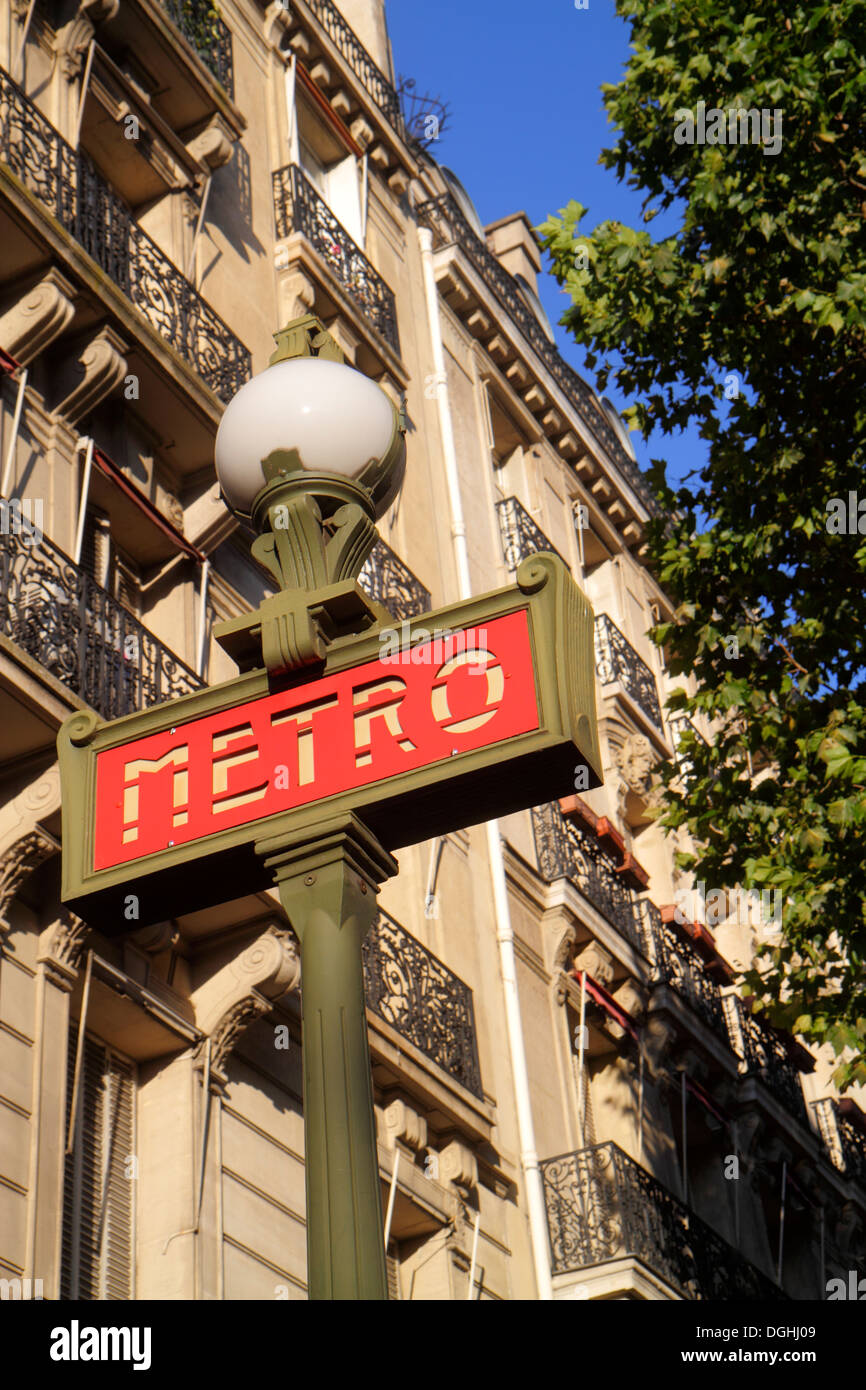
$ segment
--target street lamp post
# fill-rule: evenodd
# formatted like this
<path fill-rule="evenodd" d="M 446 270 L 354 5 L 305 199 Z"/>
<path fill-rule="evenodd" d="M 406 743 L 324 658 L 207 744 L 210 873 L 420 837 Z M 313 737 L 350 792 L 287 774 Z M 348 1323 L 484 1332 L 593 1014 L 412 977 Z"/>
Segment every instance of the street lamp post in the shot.
<path fill-rule="evenodd" d="M 215 454 L 217 472 L 225 502 L 260 533 L 250 548 L 281 587 L 256 613 L 219 626 L 214 637 L 241 666 L 263 663 L 276 680 L 322 660 L 334 638 L 360 632 L 390 616 L 362 592 L 356 580 L 377 539 L 375 523 L 398 493 L 406 462 L 402 420 L 389 398 L 372 381 L 342 363 L 342 351 L 314 317 L 306 315 L 276 335 L 278 346 L 267 369 L 248 383 L 229 404 L 218 431 Z M 377 916 L 377 888 L 398 870 L 396 862 L 358 817 L 349 812 L 255 844 L 279 889 L 282 904 L 301 944 L 308 1281 L 310 1299 L 387 1299 L 378 1162 L 365 1004 L 361 943 Z"/>
<path fill-rule="evenodd" d="M 257 532 L 251 551 L 272 577 L 277 590 L 258 609 L 217 626 L 215 638 L 240 667 L 236 677 L 106 723 L 86 709 L 68 717 L 58 735 L 63 815 L 63 902 L 110 936 L 125 932 L 125 901 L 134 874 L 140 927 L 275 885 L 301 943 L 309 1294 L 312 1299 L 386 1299 L 383 1232 L 361 951 L 364 936 L 375 920 L 378 888 L 398 868 L 392 850 L 571 793 L 578 768 L 585 787 L 599 785 L 601 763 L 596 722 L 592 609 L 559 556 L 546 552 L 523 558 L 512 585 L 454 603 L 403 625 L 399 653 L 380 639 L 395 620 L 360 589 L 357 578 L 377 539 L 376 523 L 398 492 L 406 462 L 402 416 L 375 383 L 344 364 L 339 347 L 314 316 L 305 316 L 280 331 L 270 366 L 244 386 L 225 411 L 217 437 L 216 468 L 226 503 Z"/>

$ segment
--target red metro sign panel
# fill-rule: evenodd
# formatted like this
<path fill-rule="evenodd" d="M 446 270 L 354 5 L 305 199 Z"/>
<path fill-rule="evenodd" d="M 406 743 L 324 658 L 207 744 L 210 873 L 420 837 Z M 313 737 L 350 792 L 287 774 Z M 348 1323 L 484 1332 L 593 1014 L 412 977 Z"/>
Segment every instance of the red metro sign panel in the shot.
<path fill-rule="evenodd" d="M 485 626 L 435 638 L 392 657 L 384 657 L 121 744 L 97 754 L 93 869 L 103 870 L 388 779 L 429 767 L 538 729 L 538 713 L 526 610 L 495 619 Z"/>
<path fill-rule="evenodd" d="M 558 557 L 541 554 L 523 562 L 514 585 L 403 623 L 398 651 L 394 630 L 379 629 L 333 642 L 321 668 L 278 681 L 261 668 L 105 724 L 90 710 L 70 716 L 58 735 L 62 790 L 64 902 L 107 935 L 130 930 L 123 904 L 135 894 L 138 927 L 262 891 L 273 883 L 264 861 L 280 837 L 320 834 L 323 827 L 356 815 L 388 851 L 570 794 L 578 765 L 589 773 L 582 786 L 601 782 L 596 724 L 592 610 Z"/>

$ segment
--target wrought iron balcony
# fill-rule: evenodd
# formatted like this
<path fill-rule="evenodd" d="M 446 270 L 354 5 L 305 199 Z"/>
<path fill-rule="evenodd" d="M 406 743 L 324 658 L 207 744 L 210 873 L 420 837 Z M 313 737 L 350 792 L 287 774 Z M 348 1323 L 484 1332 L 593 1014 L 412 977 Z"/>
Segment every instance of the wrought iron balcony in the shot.
<path fill-rule="evenodd" d="M 521 295 L 514 280 L 473 230 L 449 192 L 420 204 L 416 210 L 420 222 L 432 230 L 436 248 L 457 243 L 542 360 L 582 421 L 601 444 L 651 512 L 656 512 L 656 505 L 646 480 L 635 462 L 627 453 L 589 385 L 567 364 L 547 337 L 538 320 Z"/>
<path fill-rule="evenodd" d="M 740 1059 L 740 1070 L 746 1076 L 757 1076 L 785 1109 L 794 1117 L 803 1123 L 807 1123 L 804 1099 L 798 1071 L 791 1060 L 783 1038 L 761 1018 L 753 1014 L 739 997 L 732 994 L 724 997 L 723 1004 L 731 1046 Z"/>
<path fill-rule="evenodd" d="M 30 546 L 19 537 L 7 535 L 0 550 L 0 632 L 108 720 L 193 691 L 203 685 L 201 679 L 134 617 L 47 539 Z"/>
<path fill-rule="evenodd" d="M 477 1048 L 472 990 L 385 912 L 380 912 L 378 920 L 363 942 L 363 955 L 367 1006 L 479 1099 L 483 1097 Z"/>
<path fill-rule="evenodd" d="M 379 109 L 397 133 L 402 134 L 403 128 L 400 104 L 396 91 L 349 25 L 332 0 L 306 0 L 307 5 L 358 78 Z"/>
<path fill-rule="evenodd" d="M 559 553 L 522 505 L 514 496 L 500 500 L 496 505 L 498 514 L 504 559 L 510 571 L 514 571 L 527 556 L 540 551 L 549 551 Z"/>
<path fill-rule="evenodd" d="M 161 0 L 162 5 L 176 26 L 196 52 L 204 64 L 220 83 L 230 97 L 234 98 L 232 44 L 231 31 L 219 15 L 212 0 Z"/>
<path fill-rule="evenodd" d="M 0 155 L 20 182 L 36 197 L 122 291 L 157 332 L 186 359 L 221 400 L 228 401 L 250 376 L 250 353 L 148 235 L 133 221 L 130 209 L 102 177 L 85 152 L 73 150 L 6 73 L 0 70 Z"/>
<path fill-rule="evenodd" d="M 606 1143 L 541 1162 L 554 1276 L 630 1257 L 639 1260 L 689 1300 L 784 1300 L 782 1290 L 614 1143 Z"/>
<path fill-rule="evenodd" d="M 597 674 L 602 685 L 619 680 L 628 694 L 657 728 L 662 729 L 662 718 L 655 677 L 650 669 L 612 621 L 607 614 L 598 614 L 595 620 L 595 653 Z"/>
<path fill-rule="evenodd" d="M 595 839 L 574 823 L 565 819 L 555 805 L 549 804 L 532 809 L 533 828 L 540 872 L 548 882 L 558 877 L 568 877 L 607 920 L 641 953 L 647 953 L 639 900 L 615 870 L 614 865 Z"/>
<path fill-rule="evenodd" d="M 655 967 L 654 980 L 669 986 L 682 997 L 715 1033 L 727 1044 L 729 1040 L 719 985 L 707 971 L 701 958 L 689 943 L 679 938 L 670 925 L 663 922 L 659 908 L 648 899 L 641 899 L 640 908 L 644 922 L 644 936 Z"/>
<path fill-rule="evenodd" d="M 277 237 L 286 237 L 294 230 L 300 231 L 320 254 L 343 288 L 373 326 L 398 354 L 399 346 L 395 302 L 393 293 L 299 167 L 293 164 L 281 168 L 273 176 L 276 229 Z"/>
<path fill-rule="evenodd" d="M 835 1167 L 847 1177 L 866 1187 L 866 1135 L 849 1120 L 841 1110 L 838 1102 L 831 1097 L 812 1102 L 811 1108 L 817 1119 L 819 1131 Z"/>
<path fill-rule="evenodd" d="M 370 597 L 387 608 L 399 623 L 431 610 L 431 596 L 428 590 L 385 542 L 379 539 L 359 576 L 359 584 Z"/>

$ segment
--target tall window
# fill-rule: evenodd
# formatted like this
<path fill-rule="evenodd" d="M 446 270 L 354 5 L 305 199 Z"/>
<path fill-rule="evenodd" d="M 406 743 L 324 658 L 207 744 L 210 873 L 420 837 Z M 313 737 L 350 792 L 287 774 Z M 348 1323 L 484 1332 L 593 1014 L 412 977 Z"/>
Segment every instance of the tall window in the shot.
<path fill-rule="evenodd" d="M 135 1151 L 134 1115 L 136 1066 L 98 1040 L 86 1035 L 80 1077 L 73 1147 L 65 1162 L 60 1292 L 63 1299 L 98 1300 L 127 1300 L 133 1298 L 134 1202 L 133 1160 Z M 71 1113 L 78 1025 L 70 1029 L 67 1075 L 67 1131 Z"/>

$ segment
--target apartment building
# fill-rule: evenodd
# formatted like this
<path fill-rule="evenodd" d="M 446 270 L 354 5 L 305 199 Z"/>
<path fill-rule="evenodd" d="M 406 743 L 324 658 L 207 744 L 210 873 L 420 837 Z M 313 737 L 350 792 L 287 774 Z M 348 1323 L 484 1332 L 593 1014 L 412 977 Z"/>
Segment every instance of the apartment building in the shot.
<path fill-rule="evenodd" d="M 353 365 L 406 407 L 408 471 L 361 581 L 400 621 L 511 581 L 528 555 L 554 549 L 567 563 L 595 609 L 597 700 L 605 785 L 403 850 L 365 948 L 365 976 L 392 1299 L 818 1299 L 866 1257 L 866 1099 L 833 1092 L 830 1062 L 746 1011 L 732 983 L 766 925 L 729 910 L 710 925 L 683 912 L 674 849 L 651 819 L 661 758 L 689 773 L 681 723 L 663 710 L 673 682 L 645 631 L 671 608 L 647 564 L 645 529 L 654 505 L 617 414 L 561 359 L 536 291 L 542 263 L 527 215 L 515 211 L 484 227 L 461 180 L 438 161 L 434 122 L 408 121 L 397 89 L 382 0 L 2 0 L 0 7 L 0 998 L 0 1277 L 41 1280 L 46 1298 L 305 1299 L 306 1291 L 301 1001 L 297 941 L 273 892 L 163 920 L 107 939 L 61 905 L 57 728 L 78 709 L 109 719 L 233 677 L 236 668 L 212 638 L 215 624 L 256 607 L 272 588 L 216 487 L 212 446 L 223 408 L 249 376 L 266 368 L 276 329 L 305 312 L 319 316 Z M 513 961 L 520 1018 L 508 1004 Z"/>

